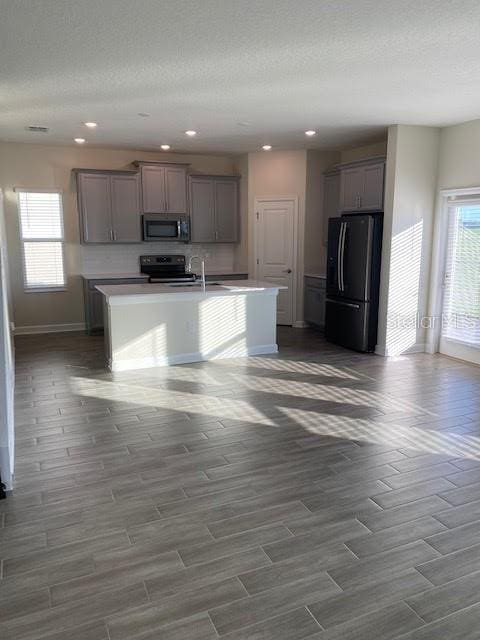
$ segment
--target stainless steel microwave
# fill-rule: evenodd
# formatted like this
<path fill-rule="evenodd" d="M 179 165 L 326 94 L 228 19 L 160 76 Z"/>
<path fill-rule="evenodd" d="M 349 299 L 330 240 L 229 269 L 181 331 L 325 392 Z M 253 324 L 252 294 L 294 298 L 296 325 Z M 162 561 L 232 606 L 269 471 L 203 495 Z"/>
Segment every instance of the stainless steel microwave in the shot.
<path fill-rule="evenodd" d="M 168 214 L 143 214 L 143 240 L 149 242 L 163 242 L 168 241 L 189 243 L 190 239 L 190 221 L 188 216 L 184 216 Z"/>

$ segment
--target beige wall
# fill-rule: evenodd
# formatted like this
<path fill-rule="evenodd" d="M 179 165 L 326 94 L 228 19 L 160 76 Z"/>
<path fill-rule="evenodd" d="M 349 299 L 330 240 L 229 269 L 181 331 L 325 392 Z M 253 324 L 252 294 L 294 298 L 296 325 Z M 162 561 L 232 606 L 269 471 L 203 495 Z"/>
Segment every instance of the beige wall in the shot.
<path fill-rule="evenodd" d="M 248 181 L 249 247 L 254 247 L 254 202 L 256 197 L 265 197 L 298 196 L 298 231 L 296 279 L 297 291 L 294 314 L 294 320 L 299 321 L 303 320 L 303 294 L 305 211 L 306 185 L 306 150 L 295 150 L 293 151 L 277 151 L 252 153 L 248 155 Z M 249 273 L 253 274 L 255 270 L 253 250 L 249 250 Z"/>
<path fill-rule="evenodd" d="M 340 161 L 343 163 L 366 159 L 367 158 L 377 156 L 385 156 L 387 152 L 387 139 L 379 141 L 370 144 L 348 149 L 342 151 Z"/>
<path fill-rule="evenodd" d="M 417 314 L 420 319 L 427 314 L 433 225 L 439 151 L 440 129 L 429 127 L 396 125 L 389 128 L 385 201 L 378 344 L 377 352 L 387 355 L 396 355 L 410 351 L 424 351 L 426 338 L 425 330 L 416 326 Z"/>
<path fill-rule="evenodd" d="M 441 130 L 440 139 L 440 150 L 438 180 L 438 189 L 451 188 L 476 187 L 480 186 L 480 119 L 454 126 L 448 127 Z"/>
<path fill-rule="evenodd" d="M 71 170 L 75 167 L 106 169 L 125 169 L 135 160 L 163 160 L 189 162 L 191 170 L 197 172 L 227 174 L 235 172 L 234 161 L 231 157 L 147 152 L 128 149 L 110 149 L 85 146 L 66 147 L 26 144 L 0 143 L 0 185 L 5 195 L 5 213 L 12 280 L 12 286 L 15 326 L 21 326 L 82 323 L 84 318 L 82 286 L 79 274 L 81 268 L 78 219 L 75 190 Z M 61 189 L 63 193 L 66 251 L 66 267 L 68 278 L 67 291 L 51 293 L 24 293 L 16 198 L 13 189 L 17 186 L 46 189 Z"/>

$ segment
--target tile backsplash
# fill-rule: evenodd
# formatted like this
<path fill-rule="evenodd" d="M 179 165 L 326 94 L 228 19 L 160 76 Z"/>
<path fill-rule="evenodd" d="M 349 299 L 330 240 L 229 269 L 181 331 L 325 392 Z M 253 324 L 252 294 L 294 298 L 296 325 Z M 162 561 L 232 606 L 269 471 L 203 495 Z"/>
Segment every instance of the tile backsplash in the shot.
<path fill-rule="evenodd" d="M 146 254 L 182 254 L 187 256 L 194 255 L 201 255 L 205 257 L 207 271 L 219 270 L 232 271 L 234 267 L 234 246 L 229 244 L 203 245 L 198 244 L 192 245 L 183 245 L 175 243 L 144 243 L 146 244 L 104 245 L 81 245 L 81 273 L 88 274 L 96 274 L 135 273 L 139 271 L 139 256 Z"/>

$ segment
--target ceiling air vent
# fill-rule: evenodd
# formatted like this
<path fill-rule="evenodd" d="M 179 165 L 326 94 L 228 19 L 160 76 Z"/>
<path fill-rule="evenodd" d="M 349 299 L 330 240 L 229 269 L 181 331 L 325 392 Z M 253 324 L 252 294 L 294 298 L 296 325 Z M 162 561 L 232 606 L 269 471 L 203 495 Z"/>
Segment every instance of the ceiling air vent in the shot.
<path fill-rule="evenodd" d="M 48 127 L 42 126 L 34 125 L 32 126 L 28 126 L 27 129 L 28 131 L 33 132 L 48 133 L 49 129 Z"/>

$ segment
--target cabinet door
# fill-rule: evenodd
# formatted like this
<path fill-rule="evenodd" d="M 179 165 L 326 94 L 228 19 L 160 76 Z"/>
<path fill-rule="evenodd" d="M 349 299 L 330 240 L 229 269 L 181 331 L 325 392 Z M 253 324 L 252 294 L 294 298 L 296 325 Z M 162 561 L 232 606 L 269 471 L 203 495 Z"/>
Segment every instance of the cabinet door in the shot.
<path fill-rule="evenodd" d="M 190 181 L 190 198 L 191 220 L 191 242 L 215 242 L 215 184 L 214 180 L 201 179 L 197 180 L 193 178 Z"/>
<path fill-rule="evenodd" d="M 112 238 L 111 204 L 110 195 L 110 176 L 102 174 L 78 174 L 77 180 L 78 192 L 78 198 L 82 224 L 82 238 L 85 243 L 101 243 L 110 242 Z"/>
<path fill-rule="evenodd" d="M 363 173 L 363 167 L 358 167 L 354 168 L 341 170 L 341 184 L 340 207 L 342 211 L 355 211 L 360 209 L 360 198 L 363 193 L 363 182 L 364 178 Z"/>
<path fill-rule="evenodd" d="M 165 211 L 168 213 L 181 214 L 187 214 L 187 199 L 186 194 L 187 190 L 186 179 L 186 169 L 179 167 L 165 167 L 165 177 L 166 207 Z"/>
<path fill-rule="evenodd" d="M 320 327 L 323 327 L 325 323 L 325 290 L 319 287 L 311 286 L 305 286 L 305 308 L 304 312 L 305 316 L 305 321 L 309 323 L 314 324 Z"/>
<path fill-rule="evenodd" d="M 142 211 L 145 213 L 166 213 L 165 167 L 152 166 L 141 166 L 142 195 Z"/>
<path fill-rule="evenodd" d="M 323 234 L 324 244 L 327 244 L 328 236 L 328 222 L 329 218 L 338 216 L 340 207 L 340 175 L 338 172 L 337 174 L 324 177 L 324 212 L 323 210 L 324 219 Z"/>
<path fill-rule="evenodd" d="M 379 211 L 383 210 L 384 176 L 384 162 L 365 166 L 363 170 L 364 174 L 363 181 L 363 193 L 361 196 L 361 210 L 375 211 Z"/>
<path fill-rule="evenodd" d="M 112 213 L 113 231 L 113 239 L 117 242 L 141 242 L 142 238 L 141 231 L 140 214 L 139 190 L 138 175 L 111 175 L 111 182 Z"/>
<path fill-rule="evenodd" d="M 217 242 L 238 242 L 238 184 L 236 180 L 217 180 L 215 183 L 215 235 Z"/>

